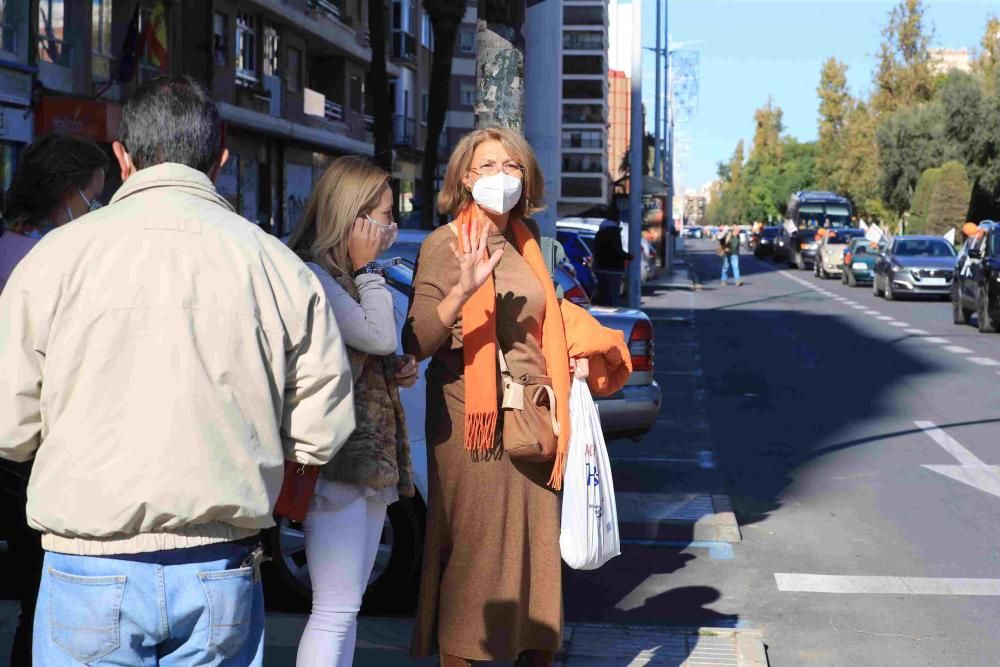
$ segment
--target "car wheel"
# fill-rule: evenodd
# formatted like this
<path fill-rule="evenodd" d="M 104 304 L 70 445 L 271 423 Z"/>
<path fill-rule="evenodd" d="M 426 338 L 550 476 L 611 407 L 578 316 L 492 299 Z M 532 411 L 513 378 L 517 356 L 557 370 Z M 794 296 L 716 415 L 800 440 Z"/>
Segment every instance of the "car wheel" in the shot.
<path fill-rule="evenodd" d="M 978 290 L 979 294 L 978 301 L 978 328 L 981 333 L 992 333 L 997 331 L 997 323 L 992 317 L 988 308 L 988 301 L 986 291 L 986 286 L 981 285 Z"/>
<path fill-rule="evenodd" d="M 389 506 L 373 569 L 363 601 L 363 611 L 370 613 L 404 613 L 412 611 L 415 605 L 419 582 L 426 510 L 421 500 L 417 498 L 404 498 Z M 311 596 L 311 585 L 305 549 L 305 539 L 302 524 L 277 516 L 278 525 L 267 532 L 266 539 L 269 551 L 283 589 L 280 594 L 287 600 L 301 604 L 308 603 Z"/>

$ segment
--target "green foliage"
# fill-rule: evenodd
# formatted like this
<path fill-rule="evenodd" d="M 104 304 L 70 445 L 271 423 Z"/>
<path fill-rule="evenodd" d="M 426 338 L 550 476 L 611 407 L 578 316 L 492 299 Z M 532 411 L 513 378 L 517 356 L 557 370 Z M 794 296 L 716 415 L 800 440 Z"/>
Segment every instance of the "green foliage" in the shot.
<path fill-rule="evenodd" d="M 949 161 L 940 167 L 928 206 L 925 233 L 940 235 L 952 228 L 960 229 L 967 219 L 972 188 L 965 167 L 957 161 Z"/>
<path fill-rule="evenodd" d="M 882 200 L 891 211 L 900 216 L 911 208 L 912 198 L 920 175 L 927 169 L 939 165 L 954 154 L 954 150 L 944 139 L 945 120 L 942 108 L 938 105 L 924 105 L 911 108 L 902 108 L 882 122 L 877 131 L 877 138 L 880 161 L 880 181 Z"/>
<path fill-rule="evenodd" d="M 925 7 L 922 0 L 901 0 L 890 12 L 888 24 L 882 30 L 883 41 L 880 46 L 878 68 L 875 74 L 875 90 L 871 102 L 876 114 L 888 113 L 929 100 L 933 92 L 933 80 L 928 49 L 933 33 L 924 26 Z"/>
<path fill-rule="evenodd" d="M 855 105 L 847 87 L 847 66 L 832 56 L 824 63 L 819 86 L 817 90 L 820 99 L 819 112 L 819 150 L 817 158 L 817 175 L 819 188 L 832 189 L 836 187 L 839 156 L 842 152 L 847 120 Z"/>
<path fill-rule="evenodd" d="M 925 170 L 919 178 L 912 200 L 910 215 L 907 221 L 907 229 L 908 233 L 921 234 L 926 232 L 928 222 L 927 217 L 930 204 L 934 191 L 937 186 L 941 176 L 941 168 L 933 167 Z"/>

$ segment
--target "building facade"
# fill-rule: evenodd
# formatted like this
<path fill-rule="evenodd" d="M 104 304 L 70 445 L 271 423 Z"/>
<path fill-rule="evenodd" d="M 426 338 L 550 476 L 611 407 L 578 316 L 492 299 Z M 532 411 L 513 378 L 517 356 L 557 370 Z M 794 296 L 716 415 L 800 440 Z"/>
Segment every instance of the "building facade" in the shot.
<path fill-rule="evenodd" d="M 624 72 L 610 69 L 608 73 L 609 91 L 609 126 L 607 148 L 608 146 L 608 173 L 612 183 L 616 183 L 625 176 L 625 170 L 621 169 L 626 158 L 630 140 L 631 116 L 631 78 Z"/>
<path fill-rule="evenodd" d="M 0 53 L 0 101 L 30 109 L 34 100 L 34 135 L 62 132 L 88 136 L 107 148 L 117 139 L 122 105 L 140 84 L 162 74 L 187 74 L 204 82 L 215 99 L 225 125 L 225 139 L 231 158 L 217 181 L 217 188 L 242 215 L 280 235 L 290 234 L 301 217 L 313 184 L 332 159 L 345 154 L 374 155 L 369 75 L 372 61 L 367 0 L 37 0 L 22 18 L 23 30 L 10 43 L 22 45 L 19 53 Z M 418 0 L 384 0 L 389 91 L 392 102 L 393 183 L 401 211 L 408 211 L 417 186 L 426 132 L 427 95 L 433 39 L 430 24 Z M 3 38 L 8 39 L 7 24 L 16 17 L 7 2 Z M 26 93 L 17 96 L 17 76 L 27 79 Z M 108 195 L 120 185 L 113 174 L 108 183 Z"/>
<path fill-rule="evenodd" d="M 563 0 L 562 45 L 563 77 L 560 101 L 562 126 L 561 147 L 561 182 L 557 208 L 559 215 L 571 215 L 608 202 L 609 195 L 608 138 L 609 109 L 608 100 L 609 85 L 608 70 L 608 0 Z"/>
<path fill-rule="evenodd" d="M 8 3 L 3 4 L 0 14 L 0 181 L 4 192 L 9 187 L 19 154 L 23 147 L 33 139 L 34 117 L 32 105 L 34 70 L 31 64 L 31 38 L 28 3 Z"/>

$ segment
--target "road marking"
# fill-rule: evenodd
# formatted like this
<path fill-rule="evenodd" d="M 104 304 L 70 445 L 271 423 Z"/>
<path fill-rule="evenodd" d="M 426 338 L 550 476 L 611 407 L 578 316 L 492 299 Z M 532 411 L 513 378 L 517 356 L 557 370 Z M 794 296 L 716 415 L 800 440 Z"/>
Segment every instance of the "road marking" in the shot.
<path fill-rule="evenodd" d="M 1000 366 L 1000 362 L 990 358 L 980 357 L 971 357 L 967 360 L 973 363 L 984 366 Z"/>
<path fill-rule="evenodd" d="M 852 308 L 858 310 L 867 310 L 867 309 L 864 305 L 854 304 L 849 306 Z"/>
<path fill-rule="evenodd" d="M 923 465 L 923 467 L 962 483 L 1000 498 L 1000 466 L 988 465 L 933 423 L 924 421 L 916 421 L 915 424 L 958 461 L 961 465 Z"/>
<path fill-rule="evenodd" d="M 864 314 L 875 316 L 879 314 L 879 311 L 869 309 L 864 311 Z"/>
<path fill-rule="evenodd" d="M 889 321 L 894 320 L 894 318 L 890 316 L 883 315 L 879 315 L 876 319 L 884 321 Z"/>
<path fill-rule="evenodd" d="M 847 594 L 934 595 L 969 596 L 1000 596 L 1000 579 L 944 578 L 884 576 L 863 576 L 775 573 L 778 591 Z"/>
<path fill-rule="evenodd" d="M 895 322 L 889 322 L 890 326 L 897 327 L 907 327 L 911 326 L 907 323 L 898 321 L 893 321 Z"/>
<path fill-rule="evenodd" d="M 936 344 L 945 345 L 950 344 L 950 341 L 948 339 L 936 337 L 928 337 L 923 339 L 924 341 Z"/>
<path fill-rule="evenodd" d="M 926 336 L 930 333 L 921 329 L 914 329 L 905 329 L 904 333 L 917 336 Z"/>
<path fill-rule="evenodd" d="M 951 345 L 947 345 L 942 348 L 949 352 L 957 354 L 971 354 L 973 351 L 967 348 L 959 346 Z"/>

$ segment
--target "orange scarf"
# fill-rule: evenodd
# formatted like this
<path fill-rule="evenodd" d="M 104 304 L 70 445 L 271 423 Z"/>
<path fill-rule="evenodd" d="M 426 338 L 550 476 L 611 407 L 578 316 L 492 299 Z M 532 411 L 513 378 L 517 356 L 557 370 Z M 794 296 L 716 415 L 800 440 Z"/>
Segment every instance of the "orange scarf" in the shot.
<path fill-rule="evenodd" d="M 465 447 L 469 450 L 490 450 L 495 445 L 498 414 L 497 376 L 498 370 L 496 327 L 496 288 L 491 275 L 465 304 L 462 309 L 465 380 Z M 570 379 L 568 345 L 562 317 L 553 282 L 545 263 L 538 243 L 528 228 L 519 220 L 511 219 L 509 223 L 518 250 L 545 291 L 545 313 L 542 324 L 542 350 L 556 399 L 556 419 L 560 426 L 556 460 L 548 486 L 560 489 L 564 472 L 570 433 L 569 403 Z M 472 225 L 477 208 L 471 204 L 455 220 L 461 239 L 461 226 Z"/>

